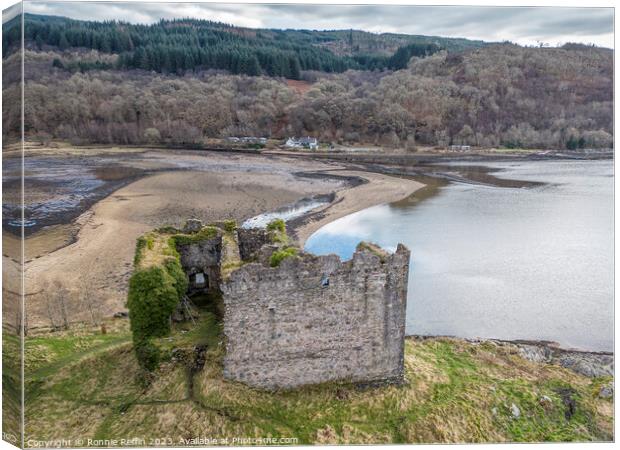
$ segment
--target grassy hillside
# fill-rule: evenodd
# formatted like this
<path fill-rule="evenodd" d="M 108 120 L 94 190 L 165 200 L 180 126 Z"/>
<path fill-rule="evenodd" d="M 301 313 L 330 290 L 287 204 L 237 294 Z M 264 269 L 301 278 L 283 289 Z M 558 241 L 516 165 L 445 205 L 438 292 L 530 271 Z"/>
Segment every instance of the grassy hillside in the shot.
<path fill-rule="evenodd" d="M 297 438 L 299 443 L 481 442 L 530 441 L 607 441 L 613 438 L 613 405 L 611 400 L 598 397 L 599 387 L 609 379 L 589 379 L 559 367 L 532 363 L 521 358 L 514 347 L 485 343 L 477 345 L 453 339 L 406 340 L 406 383 L 402 386 L 367 386 L 333 383 L 285 392 L 264 392 L 222 379 L 220 329 L 212 313 L 203 311 L 197 325 L 177 324 L 170 337 L 161 339 L 160 344 L 169 357 L 152 378 L 145 378 L 133 355 L 126 319 L 109 322 L 107 335 L 87 330 L 27 338 L 27 438 L 38 439 L 107 439 L 133 437 L 146 439 L 146 445 L 158 444 L 148 439 L 156 436 L 162 445 L 189 445 L 179 440 L 200 437 L 221 439 L 237 437 Z M 196 370 L 194 347 L 206 348 L 204 369 Z"/>

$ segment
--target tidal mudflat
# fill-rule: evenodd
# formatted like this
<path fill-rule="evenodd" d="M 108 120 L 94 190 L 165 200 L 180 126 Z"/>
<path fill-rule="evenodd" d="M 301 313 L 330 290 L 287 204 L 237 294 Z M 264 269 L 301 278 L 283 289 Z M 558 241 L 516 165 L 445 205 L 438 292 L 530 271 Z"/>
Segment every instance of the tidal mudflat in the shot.
<path fill-rule="evenodd" d="M 180 226 L 186 218 L 195 217 L 207 222 L 229 218 L 239 223 L 265 213 L 283 211 L 304 199 L 316 199 L 308 205 L 321 209 L 321 216 L 300 226 L 300 234 L 308 235 L 322 224 L 364 208 L 405 197 L 422 185 L 413 181 L 405 182 L 387 175 L 348 171 L 338 164 L 281 156 L 199 151 L 164 151 L 148 149 L 98 149 L 64 148 L 59 150 L 30 151 L 26 159 L 29 168 L 25 183 L 40 186 L 30 194 L 38 199 L 27 204 L 26 219 L 33 223 L 25 241 L 25 274 L 27 281 L 26 304 L 30 328 L 47 328 L 51 324 L 44 294 L 52 283 L 68 288 L 68 298 L 79 299 L 82 291 L 96 296 L 97 316 L 106 317 L 125 309 L 127 283 L 131 269 L 136 238 L 147 230 L 165 225 Z M 17 264 L 7 255 L 16 254 L 19 238 L 5 229 L 4 240 L 6 249 L 4 259 L 7 267 Z M 71 307 L 71 321 L 90 320 L 90 311 L 76 304 Z M 10 177 L 5 177 L 7 190 L 18 192 L 19 186 L 12 186 Z M 4 167 L 19 172 L 19 158 Z M 8 281 L 5 288 L 17 292 L 19 288 Z M 19 276 L 11 279 L 17 284 Z"/>

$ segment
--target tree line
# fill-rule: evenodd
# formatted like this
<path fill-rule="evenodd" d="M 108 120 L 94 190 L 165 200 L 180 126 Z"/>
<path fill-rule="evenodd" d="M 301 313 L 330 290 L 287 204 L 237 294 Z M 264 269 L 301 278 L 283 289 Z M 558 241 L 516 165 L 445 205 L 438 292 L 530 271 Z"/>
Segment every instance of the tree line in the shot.
<path fill-rule="evenodd" d="M 221 23 L 201 20 L 164 20 L 152 25 L 137 25 L 115 21 L 93 22 L 64 19 L 49 20 L 44 16 L 26 15 L 24 37 L 27 44 L 38 50 L 53 48 L 63 51 L 72 48 L 94 49 L 100 52 L 119 54 L 116 69 L 140 69 L 164 73 L 183 74 L 188 71 L 207 69 L 225 70 L 235 74 L 279 76 L 298 80 L 302 71 L 317 71 L 331 73 L 340 73 L 350 69 L 367 70 L 403 69 L 411 56 L 427 56 L 441 49 L 437 44 L 421 43 L 412 43 L 399 48 L 393 56 L 367 55 L 346 56 L 333 54 L 330 50 L 303 39 L 288 39 L 289 34 L 272 30 L 268 33 L 259 31 L 249 33 Z M 18 27 L 12 26 L 3 31 L 4 57 L 19 41 Z M 89 70 L 90 66 L 84 66 L 81 70 Z"/>

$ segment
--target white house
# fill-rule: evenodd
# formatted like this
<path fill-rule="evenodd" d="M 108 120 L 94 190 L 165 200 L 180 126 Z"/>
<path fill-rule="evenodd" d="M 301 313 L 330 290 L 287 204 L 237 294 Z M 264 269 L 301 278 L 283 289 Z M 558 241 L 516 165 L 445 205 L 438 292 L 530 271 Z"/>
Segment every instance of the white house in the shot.
<path fill-rule="evenodd" d="M 451 151 L 464 152 L 472 150 L 470 145 L 451 145 L 450 148 Z"/>
<path fill-rule="evenodd" d="M 262 137 L 246 136 L 244 137 L 230 137 L 226 138 L 228 142 L 234 143 L 255 144 L 263 144 L 263 145 L 267 143 L 267 138 Z"/>
<path fill-rule="evenodd" d="M 318 141 L 316 138 L 308 137 L 294 138 L 296 137 L 289 137 L 285 143 L 286 147 L 293 148 L 306 148 L 314 150 L 318 148 Z"/>

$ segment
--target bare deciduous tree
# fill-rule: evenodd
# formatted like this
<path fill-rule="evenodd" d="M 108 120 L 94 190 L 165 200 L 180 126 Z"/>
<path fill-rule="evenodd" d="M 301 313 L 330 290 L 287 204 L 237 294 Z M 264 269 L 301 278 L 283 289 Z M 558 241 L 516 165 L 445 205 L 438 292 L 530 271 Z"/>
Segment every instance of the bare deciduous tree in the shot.
<path fill-rule="evenodd" d="M 93 325 L 98 326 L 101 324 L 102 315 L 100 305 L 100 300 L 96 293 L 87 282 L 84 278 L 82 278 L 77 282 L 75 295 L 77 302 L 77 314 L 86 313 Z"/>
<path fill-rule="evenodd" d="M 59 57 L 58 53 L 25 51 L 25 65 L 29 67 L 25 103 L 27 133 L 31 136 L 51 136 L 76 142 L 131 144 L 154 142 L 171 143 L 199 143 L 211 138 L 241 135 L 284 138 L 288 135 L 311 135 L 327 141 L 383 142 L 388 145 L 448 145 L 457 141 L 475 145 L 494 145 L 565 148 L 569 146 L 607 147 L 612 145 L 613 125 L 613 51 L 593 47 L 531 48 L 503 44 L 484 47 L 476 51 L 459 54 L 440 52 L 426 58 L 412 59 L 405 70 L 375 72 L 350 71 L 338 74 L 313 73 L 303 93 L 282 79 L 208 73 L 187 74 L 183 77 L 112 70 L 69 74 L 52 67 L 52 60 Z M 3 117 L 9 131 L 20 123 L 20 109 L 5 101 Z M 20 91 L 8 84 L 3 91 L 8 98 L 16 98 Z M 93 60 L 104 55 L 89 54 L 83 57 Z"/>
<path fill-rule="evenodd" d="M 52 330 L 68 329 L 69 325 L 70 291 L 58 280 L 52 280 L 44 283 L 40 294 L 45 305 L 47 314 Z"/>

